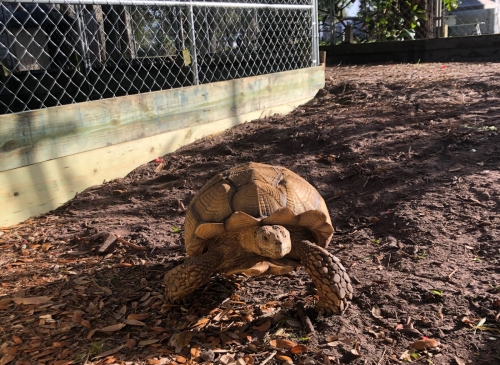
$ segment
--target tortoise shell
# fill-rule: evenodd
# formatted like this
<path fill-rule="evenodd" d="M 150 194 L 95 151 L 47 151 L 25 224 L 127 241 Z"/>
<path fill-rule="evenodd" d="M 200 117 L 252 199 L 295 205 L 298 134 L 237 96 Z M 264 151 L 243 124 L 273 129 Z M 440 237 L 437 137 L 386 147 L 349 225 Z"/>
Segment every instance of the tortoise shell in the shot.
<path fill-rule="evenodd" d="M 309 229 L 314 235 L 319 246 L 326 247 L 331 240 L 334 231 L 325 201 L 313 186 L 300 176 L 283 167 L 251 162 L 246 164 L 230 169 L 215 176 L 205 184 L 192 200 L 186 213 L 185 228 L 185 244 L 188 255 L 197 256 L 205 253 L 207 240 L 224 233 L 234 231 L 252 226 L 269 225 L 297 226 Z"/>

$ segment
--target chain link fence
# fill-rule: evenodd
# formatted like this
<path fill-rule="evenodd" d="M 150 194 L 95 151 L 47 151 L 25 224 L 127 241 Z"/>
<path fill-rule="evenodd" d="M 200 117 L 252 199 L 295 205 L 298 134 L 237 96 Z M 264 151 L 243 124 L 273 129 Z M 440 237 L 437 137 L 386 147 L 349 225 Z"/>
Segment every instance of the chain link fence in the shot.
<path fill-rule="evenodd" d="M 489 34 L 500 34 L 500 0 L 423 0 L 417 1 L 407 0 L 328 0 L 319 2 L 319 27 L 320 45 L 337 44 L 346 41 L 346 29 L 352 28 L 353 39 L 355 43 L 382 41 L 399 41 L 413 39 L 427 39 L 431 38 Z"/>
<path fill-rule="evenodd" d="M 496 34 L 500 33 L 500 16 L 499 12 L 500 6 L 500 1 L 490 0 L 463 0 L 458 3 L 456 8 L 450 11 L 445 13 L 444 21 L 448 28 L 448 36 L 455 36 L 480 35 L 487 34 Z"/>
<path fill-rule="evenodd" d="M 40 2 L 0 2 L 0 115 L 73 103 L 147 92 L 303 68 L 319 64 L 316 0 L 257 0 L 234 2 L 123 0 L 44 0 Z"/>

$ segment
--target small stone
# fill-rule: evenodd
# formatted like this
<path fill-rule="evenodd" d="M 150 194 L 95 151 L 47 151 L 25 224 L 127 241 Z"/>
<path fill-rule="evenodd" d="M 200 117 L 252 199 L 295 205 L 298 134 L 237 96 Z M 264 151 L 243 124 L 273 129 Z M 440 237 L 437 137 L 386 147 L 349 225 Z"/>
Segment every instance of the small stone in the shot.
<path fill-rule="evenodd" d="M 211 350 L 209 349 L 210 350 L 205 350 L 201 351 L 200 356 L 203 360 L 211 362 L 213 362 L 215 357 L 215 353 Z"/>
<path fill-rule="evenodd" d="M 328 274 L 328 268 L 326 267 L 321 267 L 320 270 L 321 273 L 324 274 Z"/>
<path fill-rule="evenodd" d="M 341 282 L 340 281 L 340 276 L 339 274 L 335 274 L 334 278 L 334 282 L 337 283 Z"/>

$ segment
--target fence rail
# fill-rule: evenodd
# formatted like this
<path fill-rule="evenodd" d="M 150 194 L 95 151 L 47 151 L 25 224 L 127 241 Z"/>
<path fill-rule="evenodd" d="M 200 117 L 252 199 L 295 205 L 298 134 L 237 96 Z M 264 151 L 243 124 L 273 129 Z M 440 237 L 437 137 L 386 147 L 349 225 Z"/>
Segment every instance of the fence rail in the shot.
<path fill-rule="evenodd" d="M 0 1 L 0 115 L 72 103 L 193 85 L 308 67 L 318 64 L 318 40 L 316 0 L 266 0 L 234 3 L 228 1 L 206 2 L 199 1 L 101 0 L 43 0 L 39 1 Z"/>

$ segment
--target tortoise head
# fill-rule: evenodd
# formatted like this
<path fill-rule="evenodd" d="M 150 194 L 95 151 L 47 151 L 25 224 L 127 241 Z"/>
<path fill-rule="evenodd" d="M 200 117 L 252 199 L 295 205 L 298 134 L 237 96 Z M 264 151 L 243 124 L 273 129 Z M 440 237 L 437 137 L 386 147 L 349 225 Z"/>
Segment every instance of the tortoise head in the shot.
<path fill-rule="evenodd" d="M 281 225 L 265 225 L 258 228 L 255 232 L 255 244 L 259 254 L 265 257 L 276 258 L 281 258 L 291 251 L 291 240 L 289 231 Z"/>

